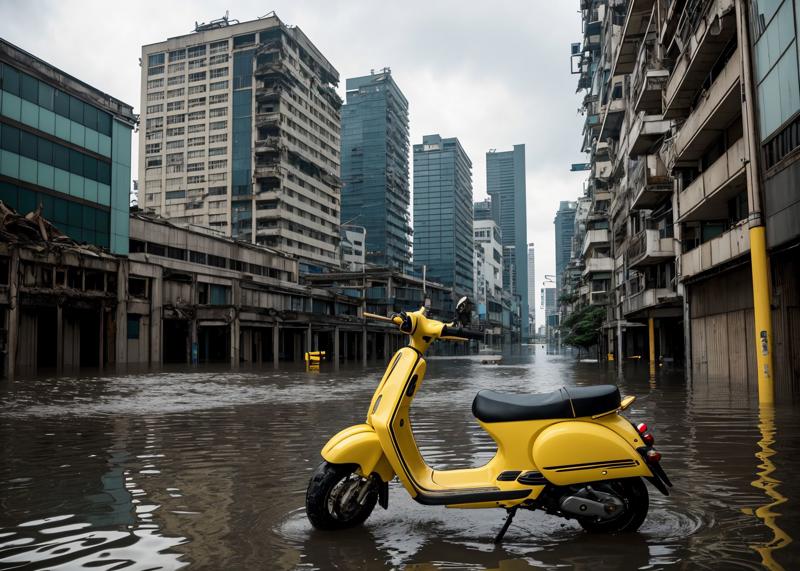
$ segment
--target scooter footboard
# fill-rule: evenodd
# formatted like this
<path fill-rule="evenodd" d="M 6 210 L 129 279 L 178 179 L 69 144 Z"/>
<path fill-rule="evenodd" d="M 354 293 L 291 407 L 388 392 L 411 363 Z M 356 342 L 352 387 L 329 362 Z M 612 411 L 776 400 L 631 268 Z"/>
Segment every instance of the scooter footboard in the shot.
<path fill-rule="evenodd" d="M 533 458 L 538 469 L 545 478 L 553 484 L 561 486 L 587 482 L 634 477 L 652 477 L 652 473 L 634 447 L 615 431 L 596 423 L 579 421 L 570 421 L 554 424 L 542 431 L 535 441 L 533 447 Z"/>
<path fill-rule="evenodd" d="M 326 461 L 336 464 L 357 464 L 361 471 L 362 475 L 367 476 L 376 472 L 384 482 L 388 482 L 394 477 L 395 473 L 384 454 L 377 435 L 371 425 L 361 424 L 344 429 L 331 438 L 322 450 L 322 456 Z"/>

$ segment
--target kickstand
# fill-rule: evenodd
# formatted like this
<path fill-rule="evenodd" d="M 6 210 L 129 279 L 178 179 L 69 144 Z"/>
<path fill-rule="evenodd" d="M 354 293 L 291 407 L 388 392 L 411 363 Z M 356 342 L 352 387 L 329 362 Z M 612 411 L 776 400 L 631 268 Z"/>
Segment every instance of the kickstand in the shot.
<path fill-rule="evenodd" d="M 494 543 L 499 544 L 502 542 L 503 538 L 511 524 L 514 516 L 517 510 L 517 506 L 513 507 L 508 509 L 507 508 L 508 516 L 503 526 L 495 538 Z"/>

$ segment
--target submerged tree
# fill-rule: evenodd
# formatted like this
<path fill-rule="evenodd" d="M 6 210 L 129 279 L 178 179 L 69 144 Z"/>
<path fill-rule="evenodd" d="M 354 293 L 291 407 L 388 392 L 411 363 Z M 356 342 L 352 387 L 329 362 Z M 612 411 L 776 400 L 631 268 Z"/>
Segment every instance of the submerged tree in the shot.
<path fill-rule="evenodd" d="M 604 307 L 600 306 L 586 306 L 571 314 L 562 324 L 560 328 L 563 334 L 563 340 L 564 344 L 579 348 L 579 356 L 581 349 L 588 349 L 597 344 L 601 326 L 606 312 Z"/>

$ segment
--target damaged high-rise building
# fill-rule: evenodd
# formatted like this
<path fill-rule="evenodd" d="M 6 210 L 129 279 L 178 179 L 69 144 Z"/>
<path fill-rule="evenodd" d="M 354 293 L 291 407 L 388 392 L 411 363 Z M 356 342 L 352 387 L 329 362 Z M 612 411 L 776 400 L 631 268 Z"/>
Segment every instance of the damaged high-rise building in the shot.
<path fill-rule="evenodd" d="M 276 249 L 297 256 L 303 269 L 339 266 L 340 182 L 340 99 L 335 90 L 339 77 L 337 71 L 297 26 L 287 26 L 274 14 L 244 24 L 224 19 L 196 27 L 196 32 L 142 47 L 141 67 L 141 130 L 139 154 L 140 207 L 181 223 L 212 228 L 227 236 Z"/>

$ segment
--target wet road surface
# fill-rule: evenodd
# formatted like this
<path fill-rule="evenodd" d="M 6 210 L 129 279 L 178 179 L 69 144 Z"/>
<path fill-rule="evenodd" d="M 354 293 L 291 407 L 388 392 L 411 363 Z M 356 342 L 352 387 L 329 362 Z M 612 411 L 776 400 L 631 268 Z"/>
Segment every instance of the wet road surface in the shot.
<path fill-rule="evenodd" d="M 575 569 L 721 569 L 800 568 L 800 509 L 800 409 L 787 407 L 759 411 L 751 396 L 731 394 L 726 383 L 697 382 L 690 390 L 681 373 L 660 372 L 651 380 L 644 365 L 628 366 L 622 379 L 606 364 L 576 363 L 575 358 L 549 355 L 539 351 L 505 359 L 501 365 L 482 365 L 464 360 L 432 360 L 411 419 L 423 456 L 435 468 L 467 467 L 488 461 L 495 448 L 471 415 L 471 400 L 481 387 L 520 392 L 550 391 L 559 387 L 618 382 L 623 393 L 639 396 L 627 417 L 650 424 L 675 488 L 669 498 L 650 487 L 651 513 L 638 533 L 611 537 L 586 535 L 577 524 L 536 512 L 520 511 L 500 548 L 491 543 L 505 516 L 500 510 L 455 510 L 417 505 L 396 482 L 391 485 L 388 511 L 377 508 L 363 528 L 325 534 L 311 529 L 302 507 L 308 477 L 327 438 L 350 424 L 361 422 L 383 366 L 319 372 L 188 368 L 119 375 L 0 380 L 0 569 L 173 569 L 185 566 L 200 569 L 499 569 L 510 571 L 563 567 Z"/>

